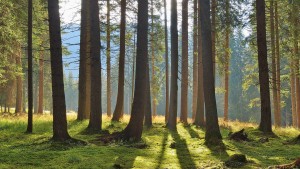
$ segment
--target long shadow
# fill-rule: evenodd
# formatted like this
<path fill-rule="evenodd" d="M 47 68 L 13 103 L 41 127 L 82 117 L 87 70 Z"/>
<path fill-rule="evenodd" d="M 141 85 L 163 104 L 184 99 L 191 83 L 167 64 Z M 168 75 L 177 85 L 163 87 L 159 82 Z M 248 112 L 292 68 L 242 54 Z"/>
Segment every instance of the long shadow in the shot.
<path fill-rule="evenodd" d="M 185 139 L 181 139 L 180 136 L 177 131 L 175 132 L 171 132 L 171 134 L 175 142 L 176 153 L 180 164 L 181 168 L 187 168 L 192 169 L 197 168 L 195 163 L 191 156 L 190 152 L 189 152 L 187 144 Z"/>
<path fill-rule="evenodd" d="M 196 132 L 192 127 L 193 126 L 185 126 L 184 129 L 187 130 L 191 137 L 191 138 L 204 139 L 200 137 L 199 133 Z"/>
<path fill-rule="evenodd" d="M 161 148 L 162 146 L 160 153 L 158 157 L 158 164 L 156 168 L 157 169 L 159 169 L 161 167 L 163 159 L 166 149 L 167 142 L 168 138 L 168 133 L 166 130 L 163 135 L 162 143 Z"/>

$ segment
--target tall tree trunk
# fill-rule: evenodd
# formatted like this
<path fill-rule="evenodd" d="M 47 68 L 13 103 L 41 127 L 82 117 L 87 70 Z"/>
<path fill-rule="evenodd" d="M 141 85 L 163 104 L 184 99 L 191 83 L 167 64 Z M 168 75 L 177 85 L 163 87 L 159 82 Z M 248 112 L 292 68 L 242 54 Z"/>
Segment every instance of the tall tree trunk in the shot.
<path fill-rule="evenodd" d="M 107 58 L 106 62 L 107 60 L 107 116 L 110 117 L 111 117 L 111 63 L 110 65 L 111 59 L 111 48 L 110 41 L 111 43 L 110 26 L 110 11 L 111 9 L 110 4 L 110 0 L 107 0 L 107 47 L 106 52 Z"/>
<path fill-rule="evenodd" d="M 202 50 L 203 52 L 202 45 L 203 47 L 202 40 L 202 32 L 201 34 L 202 29 L 200 13 L 201 13 L 200 8 L 202 8 L 200 2 L 198 1 L 198 41 L 198 91 L 197 106 L 197 110 L 194 123 L 197 126 L 205 127 L 204 108 L 204 102 L 203 83 L 203 65 Z"/>
<path fill-rule="evenodd" d="M 166 97 L 165 116 L 165 120 L 166 124 L 169 118 L 169 62 L 168 55 L 169 57 L 168 38 L 168 32 L 167 17 L 167 13 L 166 0 L 164 0 L 164 23 L 165 29 L 164 27 L 165 33 L 165 65 L 166 63 L 165 70 L 166 87 L 166 94 L 165 92 Z"/>
<path fill-rule="evenodd" d="M 217 6 L 217 0 L 212 0 L 211 2 L 212 4 L 211 9 L 212 15 L 211 13 L 212 21 L 212 47 L 213 63 L 213 68 L 214 78 L 216 75 L 216 14 L 217 10 L 216 12 Z"/>
<path fill-rule="evenodd" d="M 39 85 L 38 89 L 39 87 L 38 98 L 38 112 L 36 113 L 40 114 L 43 114 L 43 106 L 44 90 L 44 53 L 45 52 L 41 51 L 39 61 Z"/>
<path fill-rule="evenodd" d="M 155 42 L 154 35 L 154 7 L 153 0 L 151 0 L 151 35 L 150 33 L 151 39 L 151 61 L 152 73 L 151 77 L 152 93 L 152 112 L 153 110 L 152 114 L 154 118 L 155 117 L 157 116 L 156 111 L 156 106 L 157 108 L 156 101 L 156 94 L 153 89 L 154 89 L 156 84 L 155 79 L 155 56 L 154 49 L 155 51 L 154 40 Z"/>
<path fill-rule="evenodd" d="M 146 77 L 147 70 L 144 68 L 147 67 L 148 61 L 148 0 L 138 0 L 138 18 L 137 41 L 136 72 L 135 89 L 134 98 L 131 115 L 129 123 L 123 132 L 123 139 L 128 140 L 130 139 L 139 140 L 141 139 L 143 127 L 143 120 L 145 111 L 146 101 L 146 95 L 145 93 L 147 85 L 146 86 L 147 80 L 147 75 Z"/>
<path fill-rule="evenodd" d="M 28 133 L 32 133 L 32 129 L 33 111 L 33 78 L 32 63 L 33 59 L 32 50 L 32 6 L 33 8 L 32 0 L 28 0 L 28 49 L 27 47 L 28 53 L 28 122 L 27 131 Z"/>
<path fill-rule="evenodd" d="M 297 119 L 298 123 L 297 127 L 300 128 L 300 85 L 299 68 L 299 59 L 298 54 L 299 56 L 298 42 L 299 38 L 298 33 L 298 16 L 299 12 L 297 6 L 294 2 L 292 11 L 293 17 L 293 41 L 294 49 L 295 67 L 295 72 L 296 80 L 295 78 L 296 84 L 296 105 Z"/>
<path fill-rule="evenodd" d="M 265 0 L 256 0 L 256 9 L 257 31 L 257 40 L 258 54 L 259 76 L 260 89 L 261 109 L 261 121 L 258 129 L 265 133 L 270 132 L 272 132 L 271 113 L 270 99 L 269 80 L 268 68 L 267 53 L 266 31 L 266 26 L 265 5 Z"/>
<path fill-rule="evenodd" d="M 178 100 L 177 96 L 178 90 L 178 86 L 177 82 L 178 76 L 178 38 L 177 19 L 177 0 L 171 0 L 171 85 L 170 98 L 169 117 L 167 125 L 168 128 L 172 130 L 176 130 L 177 116 L 177 104 Z"/>
<path fill-rule="evenodd" d="M 297 120 L 296 103 L 296 97 L 295 90 L 296 92 L 295 83 L 295 71 L 294 58 L 292 58 L 290 62 L 291 62 L 290 65 L 290 78 L 291 92 L 291 96 L 292 112 L 292 119 L 293 127 L 297 127 Z"/>
<path fill-rule="evenodd" d="M 281 73 L 280 66 L 280 58 L 281 60 L 280 54 L 279 35 L 279 24 L 278 7 L 277 0 L 275 0 L 275 28 L 276 40 L 275 38 L 276 44 L 276 51 L 275 55 L 276 59 L 276 70 L 277 92 L 277 110 L 280 120 L 279 120 L 281 123 L 281 82 L 280 71 Z"/>
<path fill-rule="evenodd" d="M 199 0 L 194 0 L 193 13 L 194 17 L 193 18 L 193 93 L 192 110 L 192 118 L 193 122 L 195 119 L 197 108 L 197 104 L 198 86 L 198 41 L 197 36 L 198 38 L 197 31 L 198 31 L 197 27 L 198 21 L 197 23 L 198 17 L 198 12 L 197 7 L 198 3 L 196 2 Z"/>
<path fill-rule="evenodd" d="M 228 121 L 228 107 L 229 89 L 229 74 L 230 50 L 229 37 L 230 39 L 230 12 L 229 10 L 230 4 L 229 0 L 226 0 L 226 28 L 225 45 L 225 60 L 224 79 L 225 85 L 224 102 L 224 121 Z"/>
<path fill-rule="evenodd" d="M 180 121 L 186 124 L 187 124 L 188 112 L 188 105 L 187 107 L 188 101 L 188 0 L 183 0 L 182 3 L 182 65 L 181 92 L 181 112 Z"/>
<path fill-rule="evenodd" d="M 34 114 L 37 114 L 38 112 L 38 94 L 39 96 L 38 91 L 39 91 L 38 87 L 39 79 L 37 78 L 39 78 L 36 74 L 35 77 L 32 79 L 34 79 L 33 82 L 34 80 L 33 89 L 34 89 L 33 94 L 33 102 Z"/>
<path fill-rule="evenodd" d="M 90 58 L 89 49 L 88 43 L 90 38 L 89 35 L 89 24 L 90 24 L 88 19 L 89 11 L 88 5 L 89 1 L 83 0 L 81 2 L 81 18 L 80 49 L 80 55 L 79 76 L 79 88 L 78 113 L 77 120 L 82 120 L 87 119 L 89 118 L 90 108 L 90 103 L 89 105 L 90 99 L 90 93 L 87 92 L 90 90 L 90 78 L 88 72 L 90 68 L 89 62 Z"/>
<path fill-rule="evenodd" d="M 126 0 L 121 0 L 121 17 L 120 36 L 120 47 L 119 66 L 119 72 L 118 87 L 118 91 L 116 107 L 114 112 L 113 115 L 112 121 L 120 121 L 121 117 L 122 118 L 124 102 L 124 87 L 125 71 L 124 73 L 125 65 L 125 42 L 126 20 Z"/>
<path fill-rule="evenodd" d="M 22 113 L 23 109 L 22 107 L 23 105 L 22 106 L 23 96 L 23 85 L 22 76 L 20 73 L 17 77 L 16 81 L 17 83 L 16 101 L 16 106 L 15 113 L 17 114 Z M 17 48 L 18 52 L 17 50 L 16 61 L 16 65 L 20 68 L 22 68 L 21 51 L 21 47 L 19 43 L 18 42 Z"/>
<path fill-rule="evenodd" d="M 93 79 L 91 82 L 91 95 L 90 100 L 91 106 L 90 104 L 91 109 L 90 118 L 89 122 L 88 129 L 93 130 L 101 130 L 102 122 L 102 116 L 101 85 L 101 70 L 100 49 L 100 28 L 99 13 L 99 9 L 98 0 L 91 0 L 89 4 L 90 14 L 90 24 L 91 22 L 90 29 L 91 29 L 90 34 L 91 39 L 90 42 L 90 50 L 89 52 L 91 56 L 91 79 Z"/>
<path fill-rule="evenodd" d="M 275 36 L 274 18 L 274 0 L 271 0 L 270 3 L 270 21 L 271 39 L 271 45 L 272 63 L 272 81 L 273 89 L 272 87 L 273 95 L 273 107 L 274 105 L 273 112 L 274 110 L 275 127 L 279 127 L 281 126 L 280 115 L 278 111 L 278 95 L 277 97 L 278 92 L 277 85 L 276 64 L 276 60 Z"/>
<path fill-rule="evenodd" d="M 146 98 L 145 115 L 145 120 L 144 125 L 148 128 L 150 128 L 152 125 L 152 118 L 151 101 L 151 95 L 150 84 L 149 63 L 147 63 L 146 72 L 147 70 L 146 77 L 147 78 L 146 81 L 147 81 L 146 84 Z"/>
<path fill-rule="evenodd" d="M 49 27 L 50 42 L 51 64 L 52 85 L 53 99 L 53 140 L 58 141 L 64 141 L 71 138 L 70 137 L 67 130 L 66 108 L 65 99 L 64 86 L 63 75 L 62 52 L 62 46 L 60 25 L 59 6 L 58 0 L 48 0 L 48 5 Z"/>
<path fill-rule="evenodd" d="M 218 143 L 222 138 L 219 128 L 216 102 L 215 93 L 215 87 L 213 69 L 212 43 L 211 30 L 210 7 L 210 0 L 199 0 L 200 8 L 201 27 L 202 26 L 201 32 L 203 40 L 202 46 L 203 62 L 203 75 L 205 80 L 203 85 L 204 89 L 205 106 L 206 122 L 206 128 L 205 141 L 208 143 Z"/>

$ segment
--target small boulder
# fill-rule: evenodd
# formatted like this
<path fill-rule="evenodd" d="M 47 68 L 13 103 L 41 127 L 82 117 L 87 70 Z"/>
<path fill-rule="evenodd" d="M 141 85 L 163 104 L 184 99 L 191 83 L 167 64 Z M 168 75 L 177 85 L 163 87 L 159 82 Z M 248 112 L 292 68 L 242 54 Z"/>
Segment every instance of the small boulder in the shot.
<path fill-rule="evenodd" d="M 226 166 L 230 168 L 236 168 L 244 166 L 247 162 L 246 156 L 242 154 L 235 154 L 231 156 L 230 157 L 225 163 Z"/>

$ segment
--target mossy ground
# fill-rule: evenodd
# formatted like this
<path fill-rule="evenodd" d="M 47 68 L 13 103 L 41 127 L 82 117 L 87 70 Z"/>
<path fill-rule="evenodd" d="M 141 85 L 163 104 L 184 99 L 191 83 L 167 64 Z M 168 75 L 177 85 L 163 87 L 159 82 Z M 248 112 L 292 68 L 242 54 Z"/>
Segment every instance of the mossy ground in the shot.
<path fill-rule="evenodd" d="M 287 163 L 291 162 L 300 156 L 300 145 L 285 145 L 284 143 L 300 134 L 299 130 L 291 128 L 286 128 L 274 129 L 275 136 L 271 137 L 269 142 L 261 144 L 258 139 L 265 136 L 255 129 L 257 127 L 253 124 L 236 122 L 231 122 L 227 124 L 220 122 L 224 145 L 226 146 L 226 150 L 216 147 L 207 147 L 204 143 L 204 129 L 198 128 L 189 125 L 185 126 L 179 123 L 177 127 L 178 132 L 170 132 L 164 127 L 163 118 L 158 116 L 155 120 L 153 128 L 144 130 L 142 143 L 124 143 L 118 142 L 105 145 L 97 140 L 102 134 L 88 135 L 83 132 L 89 121 L 78 122 L 75 115 L 68 115 L 69 134 L 73 137 L 88 142 L 88 145 L 78 145 L 55 143 L 50 141 L 52 134 L 52 117 L 48 115 L 43 116 L 34 116 L 34 134 L 29 134 L 23 133 L 26 129 L 26 117 L 1 117 L 0 122 L 0 168 L 106 168 L 140 168 L 144 169 L 151 168 L 173 168 L 225 168 L 224 162 L 228 159 L 230 155 L 240 153 L 245 154 L 250 162 L 242 168 L 263 168 L 272 165 Z M 229 140 L 227 136 L 230 131 L 236 131 L 244 127 L 252 142 L 237 142 Z M 111 123 L 107 117 L 103 116 L 104 121 L 103 125 L 103 129 L 113 132 L 122 130 L 126 125 L 128 117 L 125 118 L 123 123 Z M 139 146 L 139 144 L 146 144 L 147 146 Z M 175 147 L 169 147 L 173 143 Z"/>

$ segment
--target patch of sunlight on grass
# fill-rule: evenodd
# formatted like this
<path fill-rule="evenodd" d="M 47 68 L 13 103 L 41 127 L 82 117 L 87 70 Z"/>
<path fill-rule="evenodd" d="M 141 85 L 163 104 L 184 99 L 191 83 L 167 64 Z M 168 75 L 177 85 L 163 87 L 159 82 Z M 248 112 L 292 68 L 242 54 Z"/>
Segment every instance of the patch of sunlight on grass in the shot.
<path fill-rule="evenodd" d="M 153 127 L 149 129 L 144 128 L 143 137 L 143 142 L 148 146 L 142 149 L 122 143 L 117 142 L 106 145 L 93 143 L 102 135 L 100 134 L 89 135 L 83 132 L 86 128 L 88 124 L 88 120 L 78 121 L 75 113 L 68 113 L 68 129 L 71 136 L 89 143 L 85 146 L 69 146 L 53 143 L 49 140 L 52 136 L 52 115 L 46 115 L 40 116 L 34 115 L 33 122 L 33 134 L 25 134 L 27 123 L 27 116 L 23 115 L 19 116 L 0 117 L 0 168 L 107 168 L 141 168 L 146 169 L 175 168 L 224 168 L 224 163 L 230 155 L 241 153 L 246 155 L 251 162 L 242 168 L 262 168 L 272 165 L 289 163 L 300 156 L 300 145 L 283 145 L 284 142 L 293 138 L 300 134 L 299 130 L 292 128 L 274 128 L 274 132 L 276 136 L 269 138 L 270 142 L 260 144 L 259 139 L 264 136 L 257 128 L 256 124 L 233 121 L 225 122 L 220 119 L 221 132 L 223 137 L 223 142 L 226 147 L 225 152 L 218 147 L 212 148 L 207 147 L 204 143 L 205 129 L 179 123 L 177 127 L 177 132 L 171 132 L 165 128 L 165 121 L 164 116 L 159 116 L 155 117 Z M 124 129 L 131 117 L 126 114 L 120 123 L 111 122 L 107 116 L 103 114 L 103 129 L 107 130 L 111 133 Z M 237 131 L 244 128 L 252 140 L 251 142 L 236 142 L 228 139 L 228 133 L 231 131 Z M 175 146 L 170 145 L 175 142 Z"/>

